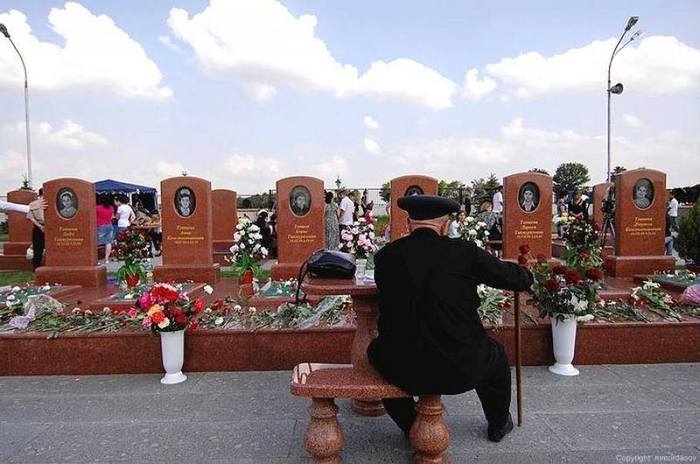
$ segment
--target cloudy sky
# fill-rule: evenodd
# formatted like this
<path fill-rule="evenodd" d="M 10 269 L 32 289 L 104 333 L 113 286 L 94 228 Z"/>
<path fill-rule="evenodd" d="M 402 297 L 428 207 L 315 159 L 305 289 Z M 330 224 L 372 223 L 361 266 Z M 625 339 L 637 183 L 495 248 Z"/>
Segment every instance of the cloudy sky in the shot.
<path fill-rule="evenodd" d="M 162 178 L 186 172 L 212 180 L 214 186 L 250 193 L 274 188 L 274 180 L 291 175 L 314 175 L 330 183 L 339 175 L 347 185 L 372 187 L 401 174 L 416 173 L 466 182 L 493 172 L 500 177 L 535 167 L 553 170 L 562 162 L 579 161 L 589 166 L 593 182 L 604 181 L 606 161 L 606 69 L 610 53 L 629 16 L 638 14 L 645 35 L 625 48 L 615 60 L 612 80 L 625 83 L 624 93 L 613 100 L 613 165 L 656 168 L 667 172 L 670 187 L 700 183 L 700 3 L 695 0 L 655 1 L 455 1 L 193 0 L 84 0 L 80 2 L 4 0 L 0 6 L 0 21 L 6 25 L 28 64 L 35 183 L 66 175 L 93 180 L 111 178 L 154 185 Z M 21 66 L 9 42 L 0 36 L 0 192 L 17 188 L 26 169 Z"/>

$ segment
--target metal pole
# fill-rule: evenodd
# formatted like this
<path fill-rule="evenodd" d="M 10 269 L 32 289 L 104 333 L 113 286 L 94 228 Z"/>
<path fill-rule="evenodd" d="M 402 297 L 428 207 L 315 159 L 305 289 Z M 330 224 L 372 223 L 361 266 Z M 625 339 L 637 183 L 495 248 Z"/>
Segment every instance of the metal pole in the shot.
<path fill-rule="evenodd" d="M 26 66 L 22 56 L 18 49 L 9 35 L 7 37 L 20 58 L 24 73 L 24 85 L 25 107 L 25 120 L 27 155 L 27 179 L 29 187 L 32 188 L 32 173 L 31 150 L 30 134 L 29 115 L 28 79 Z"/>
<path fill-rule="evenodd" d="M 614 49 L 611 56 L 608 69 L 607 82 L 607 182 L 610 182 L 611 176 L 611 90 L 611 68 L 614 57 L 619 46 L 627 32 L 627 28 L 621 36 Z"/>
<path fill-rule="evenodd" d="M 521 353 L 521 331 L 520 308 L 520 294 L 516 291 L 514 294 L 515 340 L 516 373 L 516 389 L 517 411 L 517 425 L 521 427 L 523 418 L 522 397 L 522 385 L 521 366 L 522 362 Z"/>

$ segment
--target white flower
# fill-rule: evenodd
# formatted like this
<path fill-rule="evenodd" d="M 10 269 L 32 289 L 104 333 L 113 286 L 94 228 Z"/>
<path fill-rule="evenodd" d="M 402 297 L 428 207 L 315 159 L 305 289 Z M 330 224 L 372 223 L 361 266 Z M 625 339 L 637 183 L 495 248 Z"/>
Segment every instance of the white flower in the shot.
<path fill-rule="evenodd" d="M 475 243 L 479 248 L 483 247 L 483 243 L 482 241 L 477 239 L 476 241 L 475 239 Z"/>
<path fill-rule="evenodd" d="M 576 317 L 577 322 L 586 322 L 594 319 L 594 316 L 591 314 L 586 314 L 588 315 L 578 316 Z"/>
<path fill-rule="evenodd" d="M 242 230 L 244 226 L 242 226 L 244 225 L 240 223 L 236 225 L 236 230 Z"/>
<path fill-rule="evenodd" d="M 217 317 L 214 322 L 216 326 L 223 324 L 224 320 L 224 318 L 222 317 Z"/>
<path fill-rule="evenodd" d="M 471 230 L 469 230 L 468 235 L 471 237 L 476 237 L 477 235 L 477 231 L 473 229 Z"/>
<path fill-rule="evenodd" d="M 241 250 L 245 249 L 245 244 L 243 243 L 240 244 L 240 248 Z"/>
<path fill-rule="evenodd" d="M 12 292 L 17 292 L 21 290 L 22 289 L 18 286 L 16 286 L 11 289 Z"/>
<path fill-rule="evenodd" d="M 256 232 L 260 230 L 258 226 L 254 224 L 250 226 L 250 230 L 254 232 Z"/>
<path fill-rule="evenodd" d="M 170 321 L 166 316 L 158 325 L 159 328 L 164 329 L 168 327 L 170 323 Z"/>
<path fill-rule="evenodd" d="M 477 222 L 477 225 L 483 228 L 487 227 L 486 226 L 486 223 L 481 221 Z"/>
<path fill-rule="evenodd" d="M 234 241 L 239 241 L 241 237 L 241 233 L 240 235 L 238 232 L 236 232 L 233 237 L 234 239 Z"/>
<path fill-rule="evenodd" d="M 490 232 L 488 231 L 484 231 L 484 234 L 487 238 L 490 234 Z"/>
<path fill-rule="evenodd" d="M 124 299 L 133 299 L 134 297 L 134 295 L 130 293 L 124 296 Z"/>
<path fill-rule="evenodd" d="M 204 292 L 210 295 L 213 293 L 213 288 L 209 285 L 205 285 L 203 288 Z"/>
<path fill-rule="evenodd" d="M 240 305 L 237 304 L 233 307 L 234 311 L 240 311 L 242 309 Z"/>
<path fill-rule="evenodd" d="M 46 291 L 48 291 L 52 288 L 48 285 L 49 284 L 45 285 L 41 288 L 41 290 Z"/>
<path fill-rule="evenodd" d="M 7 297 L 7 301 L 10 301 L 15 299 L 15 296 L 14 295 L 10 295 Z"/>
<path fill-rule="evenodd" d="M 465 222 L 470 222 L 468 223 L 475 221 L 475 218 L 471 217 L 472 216 L 468 216 L 465 218 Z"/>

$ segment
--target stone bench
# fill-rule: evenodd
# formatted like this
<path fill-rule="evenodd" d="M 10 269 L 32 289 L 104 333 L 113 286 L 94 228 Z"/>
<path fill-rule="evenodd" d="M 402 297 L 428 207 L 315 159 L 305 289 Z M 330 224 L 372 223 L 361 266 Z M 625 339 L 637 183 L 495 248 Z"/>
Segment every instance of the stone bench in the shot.
<path fill-rule="evenodd" d="M 291 393 L 296 396 L 311 397 L 312 401 L 310 412 L 311 419 L 305 433 L 304 440 L 305 449 L 311 454 L 314 462 L 341 463 L 340 454 L 343 443 L 343 433 L 337 418 L 338 407 L 334 403 L 335 398 L 347 398 L 369 404 L 376 403 L 378 398 L 402 398 L 411 397 L 406 392 L 387 382 L 375 371 L 355 368 L 351 365 L 302 363 L 294 367 L 291 385 Z M 417 417 L 410 431 L 409 439 L 415 450 L 411 463 L 435 463 L 446 462 L 445 451 L 449 445 L 450 437 L 449 431 L 443 417 L 444 409 L 439 395 L 421 395 L 416 407 Z"/>

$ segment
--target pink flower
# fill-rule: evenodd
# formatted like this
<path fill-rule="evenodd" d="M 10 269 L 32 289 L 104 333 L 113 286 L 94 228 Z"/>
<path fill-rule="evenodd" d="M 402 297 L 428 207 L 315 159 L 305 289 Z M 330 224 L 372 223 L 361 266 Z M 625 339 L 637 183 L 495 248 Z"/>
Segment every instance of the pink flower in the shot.
<path fill-rule="evenodd" d="M 155 302 L 152 297 L 151 298 L 150 292 L 148 292 L 144 294 L 138 299 L 138 306 L 141 308 L 147 309 L 151 307 Z"/>
<path fill-rule="evenodd" d="M 152 322 L 151 318 L 147 316 L 147 317 L 144 318 L 142 322 L 142 327 L 145 329 L 150 329 L 152 324 Z"/>
<path fill-rule="evenodd" d="M 138 310 L 135 308 L 131 308 L 127 311 L 127 315 L 131 318 L 134 318 L 138 316 Z"/>

